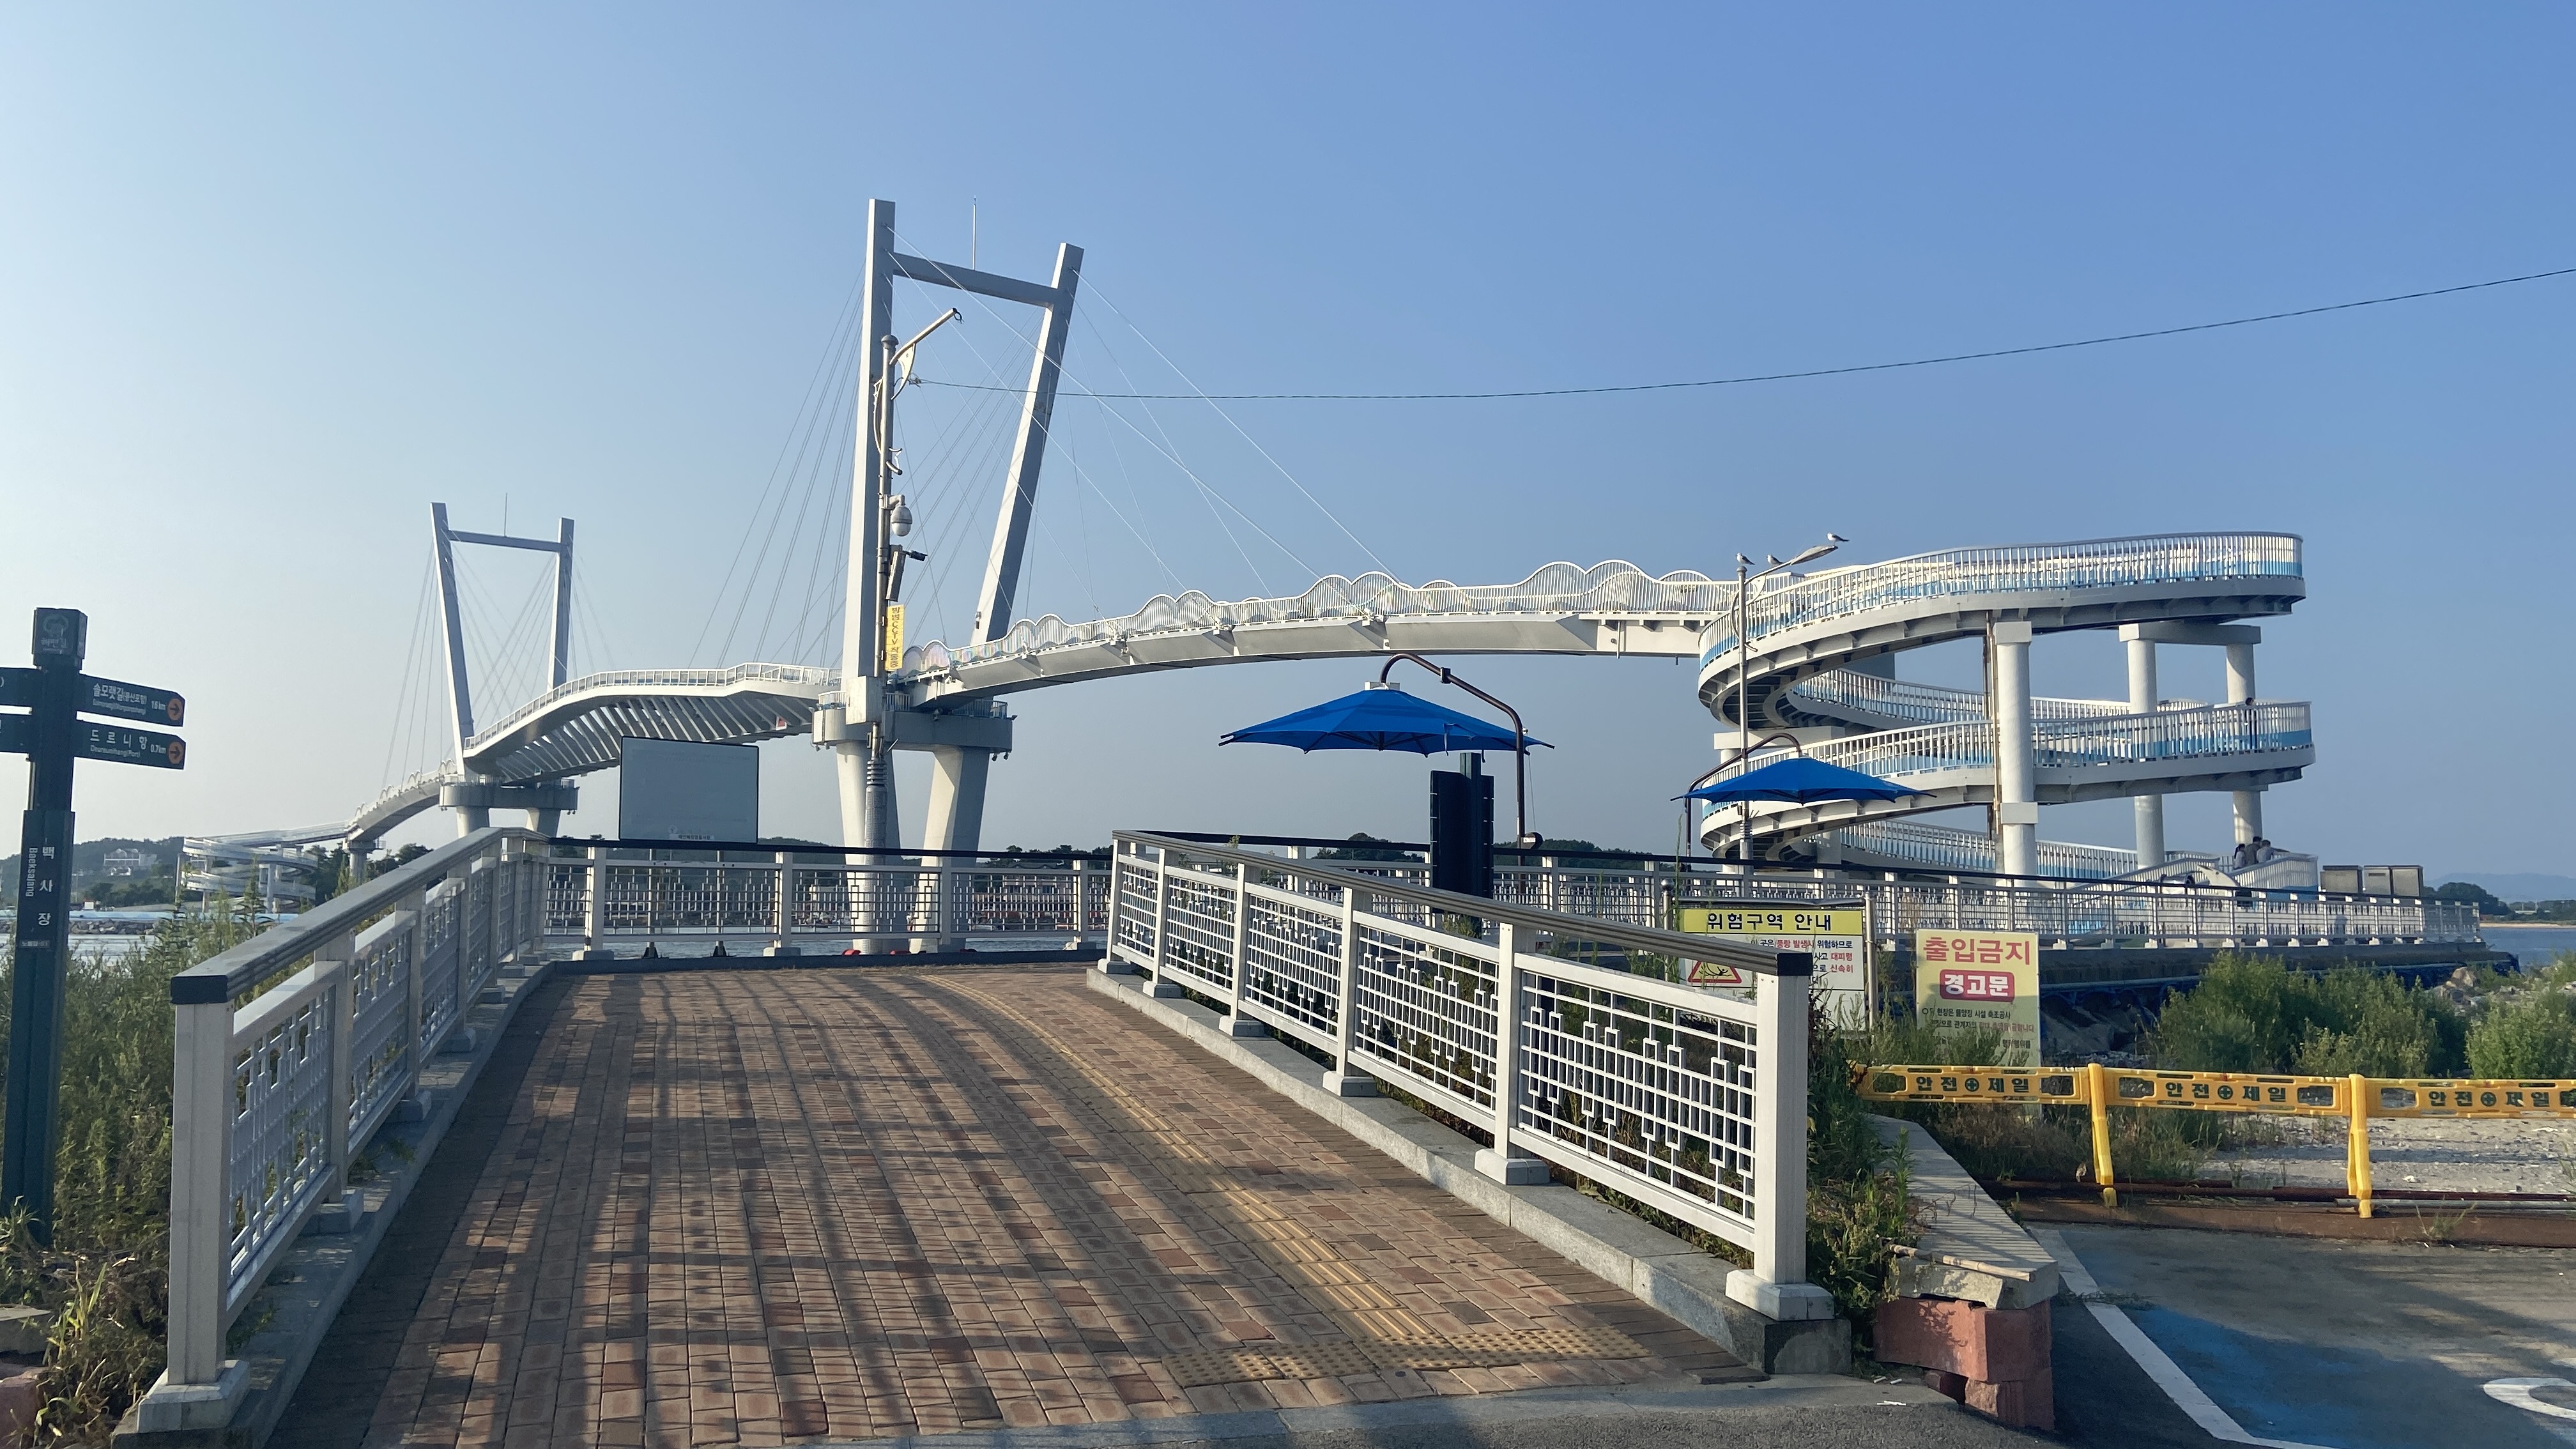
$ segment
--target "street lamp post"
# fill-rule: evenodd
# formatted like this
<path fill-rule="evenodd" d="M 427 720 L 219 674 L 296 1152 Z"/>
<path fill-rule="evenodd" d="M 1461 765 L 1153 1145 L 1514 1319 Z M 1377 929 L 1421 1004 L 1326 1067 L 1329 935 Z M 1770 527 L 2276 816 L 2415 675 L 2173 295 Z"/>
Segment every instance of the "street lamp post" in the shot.
<path fill-rule="evenodd" d="M 1817 560 L 1835 551 L 1847 538 L 1828 532 L 1825 542 L 1802 551 L 1787 561 L 1767 554 L 1768 567 L 1753 573 L 1751 559 L 1740 553 L 1735 557 L 1738 564 L 1738 586 L 1735 599 L 1737 670 L 1737 710 L 1739 729 L 1739 749 L 1735 760 L 1738 776 L 1746 770 L 1752 750 L 1752 724 L 1749 717 L 1749 586 L 1782 571 Z M 1750 875 L 1750 800 L 1741 803 L 1742 814 L 1739 844 L 1739 862 Z"/>

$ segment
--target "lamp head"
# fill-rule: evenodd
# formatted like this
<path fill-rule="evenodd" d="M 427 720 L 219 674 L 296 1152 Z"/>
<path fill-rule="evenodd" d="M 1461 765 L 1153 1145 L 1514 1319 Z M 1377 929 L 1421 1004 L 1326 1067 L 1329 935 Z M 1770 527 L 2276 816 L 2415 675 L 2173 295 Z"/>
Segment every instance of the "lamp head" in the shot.
<path fill-rule="evenodd" d="M 1794 557 L 1790 562 L 1792 566 L 1809 562 L 1834 552 L 1841 540 L 1829 535 L 1829 542 L 1811 547 Z"/>

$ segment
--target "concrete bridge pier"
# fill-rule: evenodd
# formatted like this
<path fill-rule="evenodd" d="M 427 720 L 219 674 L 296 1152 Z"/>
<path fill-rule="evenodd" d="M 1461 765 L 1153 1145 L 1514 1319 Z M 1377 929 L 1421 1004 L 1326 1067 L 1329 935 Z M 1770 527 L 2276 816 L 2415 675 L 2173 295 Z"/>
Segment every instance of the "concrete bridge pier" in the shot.
<path fill-rule="evenodd" d="M 559 832 L 562 814 L 578 807 L 578 786 L 563 780 L 507 784 L 484 779 L 442 785 L 438 803 L 456 814 L 460 838 L 489 827 L 493 809 L 516 809 L 524 811 L 530 828 L 551 836 Z"/>
<path fill-rule="evenodd" d="M 932 849 L 969 850 L 980 849 L 980 829 L 993 750 L 941 744 L 931 748 L 933 766 L 929 792 L 925 846 Z"/>
<path fill-rule="evenodd" d="M 2133 714 L 2155 713 L 2161 706 L 2156 640 L 2142 634 L 2140 626 L 2128 625 L 2119 630 L 2127 651 L 2128 703 Z M 2137 865 L 2143 869 L 2163 864 L 2167 855 L 2162 795 L 2147 794 L 2133 797 Z"/>
<path fill-rule="evenodd" d="M 2252 703 L 2256 696 L 2254 661 L 2254 647 L 2261 637 L 2259 629 L 2248 626 L 2235 626 L 2247 638 L 2230 640 L 2225 647 L 2228 704 L 2235 705 Z M 2262 807 L 2264 790 L 2258 788 L 2231 792 L 2234 842 L 2244 844 L 2263 837 Z"/>
<path fill-rule="evenodd" d="M 2038 874 L 2036 776 L 2029 659 L 2033 628 L 2027 620 L 1998 620 L 1988 630 L 1993 677 L 1992 716 L 1996 732 L 1994 814 L 1999 834 L 1998 865 L 2008 875 Z"/>

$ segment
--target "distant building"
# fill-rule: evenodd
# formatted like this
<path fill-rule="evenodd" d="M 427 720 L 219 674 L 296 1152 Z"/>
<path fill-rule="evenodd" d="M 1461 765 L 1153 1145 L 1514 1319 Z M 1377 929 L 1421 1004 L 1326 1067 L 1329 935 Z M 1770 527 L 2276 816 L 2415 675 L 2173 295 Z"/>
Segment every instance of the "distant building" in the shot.
<path fill-rule="evenodd" d="M 137 877 L 150 875 L 160 865 L 160 857 L 156 854 L 131 848 L 121 848 L 107 853 L 104 857 L 105 873 L 111 877 Z"/>

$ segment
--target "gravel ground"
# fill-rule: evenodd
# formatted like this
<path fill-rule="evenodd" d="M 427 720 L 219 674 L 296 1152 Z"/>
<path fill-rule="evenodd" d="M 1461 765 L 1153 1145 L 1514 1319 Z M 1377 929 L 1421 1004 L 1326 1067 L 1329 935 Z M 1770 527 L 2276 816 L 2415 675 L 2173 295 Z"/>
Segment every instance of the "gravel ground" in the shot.
<path fill-rule="evenodd" d="M 2576 1121 L 2393 1119 L 2370 1123 L 2374 1188 L 2466 1192 L 2526 1192 L 2576 1195 Z M 2345 1182 L 2346 1125 L 2338 1121 L 2311 1119 L 2257 1119 L 2244 1125 L 2255 1141 L 2214 1155 L 2206 1172 L 2212 1177 L 2231 1177 L 2242 1185 L 2333 1186 Z"/>

